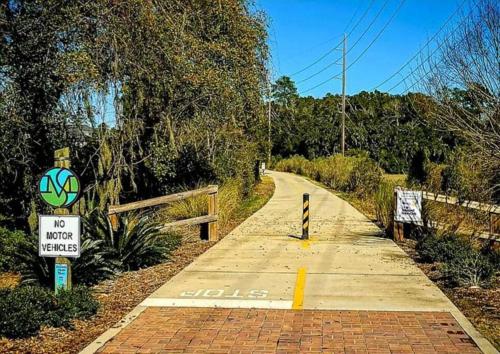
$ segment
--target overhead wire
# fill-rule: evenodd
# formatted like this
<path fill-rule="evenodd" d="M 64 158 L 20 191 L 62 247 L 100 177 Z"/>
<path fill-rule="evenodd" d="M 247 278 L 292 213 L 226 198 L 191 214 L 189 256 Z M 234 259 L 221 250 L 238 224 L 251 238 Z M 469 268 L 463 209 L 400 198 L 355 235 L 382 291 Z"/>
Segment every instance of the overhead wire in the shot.
<path fill-rule="evenodd" d="M 376 15 L 373 19 L 365 29 L 363 33 L 358 38 L 347 51 L 346 54 L 353 50 L 359 42 L 363 39 L 366 34 L 371 28 L 373 25 L 378 19 L 391 0 L 385 0 L 385 1 L 382 6 L 379 10 Z"/>
<path fill-rule="evenodd" d="M 400 0 L 399 5 L 381 29 L 374 38 L 364 50 L 360 53 L 356 59 L 347 66 L 346 71 L 358 62 L 363 56 L 373 45 L 377 41 L 393 20 L 399 12 L 406 0 Z M 311 91 L 329 82 L 334 79 L 342 73 L 340 73 L 308 89 L 301 92 L 303 94 Z"/>
<path fill-rule="evenodd" d="M 380 9 L 361 35 L 358 38 L 352 46 L 346 51 L 345 55 L 347 55 L 351 50 L 355 48 L 357 44 L 361 41 L 366 34 L 377 20 L 379 18 L 383 11 L 391 0 L 385 0 L 385 1 Z M 322 73 L 334 65 L 338 64 L 341 60 L 341 58 L 333 62 L 320 69 L 320 70 L 309 76 L 297 82 L 297 84 L 299 84 L 307 81 L 313 78 Z"/>
<path fill-rule="evenodd" d="M 449 23 L 458 13 L 462 8 L 467 1 L 468 0 L 463 0 L 459 5 L 455 11 L 449 16 L 443 24 L 433 36 L 429 38 L 422 49 L 416 53 L 406 62 L 395 72 L 390 76 L 372 89 L 374 90 L 380 87 L 389 81 L 393 78 L 413 61 L 422 51 L 425 48 L 433 41 L 434 41 L 443 30 Z"/>
<path fill-rule="evenodd" d="M 348 37 L 351 35 L 361 22 L 366 16 L 371 8 L 372 8 L 374 3 L 375 3 L 375 0 L 371 0 L 371 1 L 369 4 L 369 5 L 365 11 L 353 27 L 347 34 L 347 38 Z M 345 33 L 347 30 L 348 25 L 344 30 Z"/>
<path fill-rule="evenodd" d="M 297 71 L 289 75 L 290 76 L 292 77 L 297 75 L 307 70 L 315 65 L 321 61 L 333 52 L 337 50 L 342 43 L 342 41 L 338 43 L 337 42 L 336 46 L 332 48 L 324 54 L 319 58 L 310 64 L 300 70 Z"/>
<path fill-rule="evenodd" d="M 438 43 L 437 47 L 426 57 L 427 58 L 414 68 L 401 80 L 397 83 L 387 90 L 388 93 L 400 85 L 407 79 L 418 71 L 420 67 L 421 67 L 427 63 L 435 53 L 439 51 L 446 42 L 449 37 L 449 35 L 442 40 Z M 461 26 L 472 13 L 473 12 L 469 12 L 467 16 L 462 19 L 450 32 L 450 35 L 457 29 Z M 422 53 L 422 52 L 425 48 L 426 47 L 423 48 L 417 52 L 417 55 Z M 399 74 L 401 72 L 400 70 L 395 74 Z M 412 85 L 413 88 L 416 85 Z"/>
<path fill-rule="evenodd" d="M 339 49 L 339 47 L 343 42 L 344 41 L 339 41 L 336 45 L 310 64 L 303 68 L 289 75 L 291 77 L 295 76 L 309 69 L 315 65 L 320 62 L 328 56 L 335 51 Z M 347 35 L 348 36 L 356 29 L 359 24 L 366 16 L 368 12 L 374 4 L 375 0 L 371 0 L 368 7 Z M 345 32 L 352 21 L 352 19 L 355 17 L 353 16 L 348 24 L 344 30 L 344 32 Z M 336 38 L 338 37 L 333 37 Z"/>

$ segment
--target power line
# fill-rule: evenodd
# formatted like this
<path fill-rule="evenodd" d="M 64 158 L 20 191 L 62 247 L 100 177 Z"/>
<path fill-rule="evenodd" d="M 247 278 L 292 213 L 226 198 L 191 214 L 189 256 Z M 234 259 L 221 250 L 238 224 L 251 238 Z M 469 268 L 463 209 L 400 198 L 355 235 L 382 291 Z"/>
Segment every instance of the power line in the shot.
<path fill-rule="evenodd" d="M 362 57 L 372 46 L 378 39 L 382 35 L 385 30 L 390 24 L 399 12 L 401 8 L 406 1 L 407 0 L 401 0 L 398 6 L 391 16 L 374 38 L 370 43 L 361 53 L 346 69 L 347 70 L 357 63 Z M 303 94 L 311 91 L 331 81 L 332 79 L 336 78 L 339 74 L 336 75 L 308 89 L 301 92 Z"/>
<path fill-rule="evenodd" d="M 461 26 L 472 13 L 472 11 L 465 17 L 450 31 L 450 35 L 449 35 L 442 40 L 438 45 L 427 57 L 427 58 L 414 68 L 401 80 L 397 83 L 387 90 L 387 92 L 389 92 L 400 85 L 402 83 L 408 78 L 412 75 L 417 72 L 418 68 L 422 67 L 425 63 L 429 61 L 434 54 L 439 51 L 442 47 L 447 41 L 451 34 Z M 421 53 L 424 49 L 423 47 L 422 49 L 417 52 L 417 55 Z M 395 74 L 399 74 L 400 70 Z M 412 85 L 412 87 L 414 86 L 416 85 Z"/>
<path fill-rule="evenodd" d="M 337 60 L 331 63 L 324 67 L 320 70 L 309 76 L 295 83 L 298 84 L 299 84 L 307 81 L 311 79 L 316 76 L 325 71 L 331 67 L 335 65 L 340 65 L 340 63 L 341 59 L 337 59 Z"/>
<path fill-rule="evenodd" d="M 394 12 L 389 19 L 371 42 L 365 49 L 347 68 L 348 69 L 358 62 L 361 58 L 371 47 L 378 39 L 383 33 L 385 30 L 390 24 L 399 12 L 401 8 L 406 1 L 407 0 L 401 0 L 397 8 Z"/>
<path fill-rule="evenodd" d="M 373 19 L 365 29 L 363 33 L 361 35 L 356 41 L 349 49 L 347 52 L 348 53 L 362 40 L 365 35 L 370 29 L 376 21 L 379 18 L 383 11 L 391 0 L 386 0 Z"/>
<path fill-rule="evenodd" d="M 447 19 L 434 35 L 426 42 L 423 48 L 414 55 L 394 73 L 389 77 L 372 89 L 374 90 L 385 84 L 393 78 L 406 67 L 421 53 L 423 49 L 427 47 L 431 42 L 437 38 L 437 37 L 441 32 L 448 24 L 452 19 L 461 9 L 467 1 L 468 0 L 464 0 L 457 8 Z"/>
<path fill-rule="evenodd" d="M 313 62 L 305 67 L 289 75 L 290 76 L 292 77 L 297 75 L 307 70 L 315 65 L 332 53 L 337 50 L 339 50 L 339 46 L 344 42 L 342 41 L 338 43 L 332 48 Z M 371 0 L 370 4 L 361 17 L 348 34 L 347 36 L 348 36 L 356 29 L 359 24 L 364 18 L 373 5 L 375 1 L 376 0 Z M 352 19 L 355 17 L 353 16 L 344 30 L 344 32 L 345 32 L 352 21 Z M 336 38 L 338 37 L 333 37 Z"/>
<path fill-rule="evenodd" d="M 372 7 L 375 2 L 375 0 L 371 0 L 368 7 L 367 8 L 360 18 L 356 23 L 352 29 L 347 33 L 347 37 L 349 37 L 352 33 L 366 16 Z M 346 33 L 348 25 L 344 30 Z"/>
<path fill-rule="evenodd" d="M 338 42 L 335 47 L 332 48 L 319 58 L 313 62 L 302 69 L 289 75 L 290 76 L 292 77 L 297 75 L 307 70 L 315 65 L 321 61 L 329 55 L 336 50 L 338 50 L 339 46 L 342 42 Z"/>
<path fill-rule="evenodd" d="M 349 28 L 357 14 L 361 8 L 362 7 L 362 3 L 360 0 L 359 4 L 351 17 L 347 25 L 345 26 L 344 31 L 345 32 L 346 32 L 348 28 Z"/>
<path fill-rule="evenodd" d="M 356 46 L 370 29 L 376 21 L 378 19 L 385 8 L 391 0 L 386 0 L 383 5 L 370 23 L 365 29 L 363 33 L 358 38 L 353 45 L 349 48 L 345 54 L 348 54 Z M 299 84 L 307 81 L 315 77 L 328 69 L 334 65 L 338 64 L 341 59 L 337 59 L 337 60 L 329 64 L 322 68 L 318 71 L 311 75 L 297 82 L 297 84 Z M 367 13 L 365 12 L 364 16 Z M 372 3 L 370 4 L 373 4 L 373 0 Z"/>
<path fill-rule="evenodd" d="M 388 92 L 392 91 L 392 90 L 400 85 L 404 82 L 417 71 L 417 69 L 423 66 L 442 46 L 445 42 L 443 41 L 431 52 L 433 53 L 429 54 L 425 60 L 426 61 L 421 62 L 417 67 L 410 71 L 411 72 L 407 75 L 401 80 L 386 91 Z"/>

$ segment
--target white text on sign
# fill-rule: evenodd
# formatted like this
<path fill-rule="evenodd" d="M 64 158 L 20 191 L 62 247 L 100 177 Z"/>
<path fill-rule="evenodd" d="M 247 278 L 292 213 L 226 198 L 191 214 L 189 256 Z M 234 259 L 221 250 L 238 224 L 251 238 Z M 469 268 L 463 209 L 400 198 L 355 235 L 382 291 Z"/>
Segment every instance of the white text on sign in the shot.
<path fill-rule="evenodd" d="M 39 215 L 39 255 L 42 257 L 80 257 L 80 235 L 81 231 L 80 226 L 80 217 L 72 215 L 71 216 L 47 215 Z"/>

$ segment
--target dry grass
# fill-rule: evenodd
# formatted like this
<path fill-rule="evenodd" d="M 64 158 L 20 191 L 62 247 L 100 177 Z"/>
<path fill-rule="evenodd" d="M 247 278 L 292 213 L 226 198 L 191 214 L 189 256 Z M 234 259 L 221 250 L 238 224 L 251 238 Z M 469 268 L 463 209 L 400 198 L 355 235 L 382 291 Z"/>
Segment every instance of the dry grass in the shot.
<path fill-rule="evenodd" d="M 224 227 L 227 222 L 232 218 L 242 202 L 243 198 L 243 186 L 241 181 L 237 179 L 230 179 L 220 186 L 218 196 L 219 203 L 218 220 L 220 227 Z M 162 211 L 161 216 L 165 221 L 180 220 L 206 215 L 208 212 L 208 196 L 204 195 L 179 201 L 171 204 Z"/>
<path fill-rule="evenodd" d="M 3 288 L 11 288 L 17 286 L 20 282 L 21 279 L 19 274 L 15 273 L 0 273 L 0 289 Z"/>
<path fill-rule="evenodd" d="M 405 187 L 407 184 L 407 175 L 405 174 L 384 174 L 383 177 L 384 180 L 394 183 L 395 185 Z"/>

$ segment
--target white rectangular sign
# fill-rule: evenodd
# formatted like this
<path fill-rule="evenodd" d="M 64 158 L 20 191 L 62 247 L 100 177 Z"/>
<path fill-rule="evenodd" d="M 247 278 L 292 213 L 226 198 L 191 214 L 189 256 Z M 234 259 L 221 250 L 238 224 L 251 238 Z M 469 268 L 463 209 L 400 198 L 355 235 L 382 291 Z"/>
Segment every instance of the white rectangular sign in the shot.
<path fill-rule="evenodd" d="M 70 215 L 39 215 L 39 256 L 44 257 L 80 257 L 80 243 L 81 225 L 80 216 Z"/>
<path fill-rule="evenodd" d="M 418 191 L 407 191 L 397 190 L 397 206 L 396 210 L 395 221 L 406 223 L 411 223 L 420 224 L 422 221 L 422 192 Z"/>

